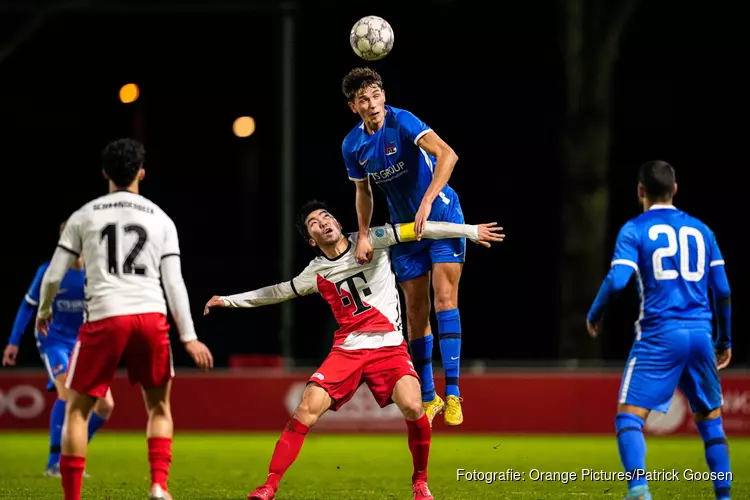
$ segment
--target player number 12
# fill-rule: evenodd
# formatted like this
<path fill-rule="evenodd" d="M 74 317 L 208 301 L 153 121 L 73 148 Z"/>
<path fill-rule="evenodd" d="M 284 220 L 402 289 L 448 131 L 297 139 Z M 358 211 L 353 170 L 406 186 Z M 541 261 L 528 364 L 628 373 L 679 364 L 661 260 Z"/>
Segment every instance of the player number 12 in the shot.
<path fill-rule="evenodd" d="M 652 261 L 655 279 L 660 280 L 674 280 L 681 276 L 685 281 L 698 282 L 703 278 L 705 271 L 706 252 L 704 239 L 702 233 L 694 227 L 684 226 L 679 229 L 679 236 L 673 227 L 663 224 L 652 226 L 649 230 L 649 238 L 655 242 L 662 233 L 667 236 L 667 246 L 656 249 L 652 256 Z M 678 250 L 678 240 L 680 255 L 680 270 L 664 270 L 663 258 L 675 257 Z M 695 239 L 697 251 L 696 270 L 690 270 L 690 257 L 689 240 L 690 236 Z"/>
<path fill-rule="evenodd" d="M 131 224 L 124 226 L 124 233 L 135 233 L 138 239 L 131 249 L 122 266 L 122 274 L 145 275 L 146 270 L 145 266 L 133 264 L 142 250 L 147 240 L 147 233 L 144 227 L 136 224 Z M 101 240 L 107 240 L 107 250 L 108 272 L 115 275 L 119 274 L 119 266 L 117 254 L 118 242 L 118 237 L 117 224 L 112 223 L 105 226 L 101 231 Z"/>

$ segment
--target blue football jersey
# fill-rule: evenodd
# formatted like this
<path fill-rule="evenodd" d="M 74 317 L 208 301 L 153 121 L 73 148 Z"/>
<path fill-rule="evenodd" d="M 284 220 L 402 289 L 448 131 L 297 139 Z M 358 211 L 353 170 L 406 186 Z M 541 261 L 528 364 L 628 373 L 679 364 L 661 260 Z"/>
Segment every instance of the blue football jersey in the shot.
<path fill-rule="evenodd" d="M 79 330 L 84 320 L 85 298 L 84 294 L 85 278 L 85 270 L 70 269 L 63 278 L 57 295 L 53 302 L 53 313 L 52 320 L 45 342 L 53 342 L 74 343 L 78 336 Z M 44 275 L 49 265 L 49 261 L 39 267 L 26 296 L 27 301 L 34 305 L 39 305 L 41 285 Z"/>
<path fill-rule="evenodd" d="M 373 135 L 367 132 L 364 122 L 360 122 L 345 138 L 342 145 L 342 151 L 349 178 L 354 181 L 364 180 L 369 177 L 386 195 L 392 223 L 407 223 L 413 221 L 433 176 L 436 159 L 417 146 L 419 139 L 432 130 L 411 112 L 386 105 L 385 124 Z M 440 221 L 446 216 L 457 197 L 452 188 L 447 184 L 433 204 L 429 220 Z"/>
<path fill-rule="evenodd" d="M 701 221 L 670 205 L 656 205 L 646 212 L 626 223 L 619 232 L 611 266 L 625 265 L 635 268 L 638 288 L 641 299 L 640 314 L 635 328 L 639 336 L 684 327 L 689 323 L 710 328 L 713 316 L 709 288 L 714 287 L 716 280 L 727 280 L 722 268 L 719 274 L 717 266 L 724 266 L 724 261 L 713 232 Z"/>

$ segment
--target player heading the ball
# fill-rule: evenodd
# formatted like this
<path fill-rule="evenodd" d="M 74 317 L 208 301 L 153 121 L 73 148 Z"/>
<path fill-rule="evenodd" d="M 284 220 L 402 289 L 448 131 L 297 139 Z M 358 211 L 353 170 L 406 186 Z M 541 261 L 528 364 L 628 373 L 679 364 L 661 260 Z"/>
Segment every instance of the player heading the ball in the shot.
<path fill-rule="evenodd" d="M 452 148 L 430 127 L 409 111 L 387 105 L 382 77 L 370 68 L 354 68 L 344 78 L 341 86 L 350 110 L 362 119 L 343 140 L 342 152 L 349 179 L 356 184 L 355 202 L 360 235 L 365 236 L 369 230 L 373 208 L 372 181 L 380 188 L 387 198 L 391 223 L 415 222 L 417 241 L 395 247 L 392 252 L 394 270 L 405 297 L 410 345 L 413 359 L 423 385 L 423 403 L 430 422 L 445 409 L 444 422 L 454 427 L 464 422 L 459 387 L 462 332 L 458 301 L 458 287 L 466 256 L 466 238 L 431 241 L 422 237 L 426 221 L 464 223 L 464 217 L 457 193 L 448 184 L 458 157 Z M 445 401 L 435 393 L 432 364 L 433 338 L 430 322 L 430 280 L 434 291 L 434 302 L 438 326 L 439 344 L 445 378 Z M 368 261 L 373 248 L 367 237 L 359 237 L 355 253 L 361 261 Z"/>

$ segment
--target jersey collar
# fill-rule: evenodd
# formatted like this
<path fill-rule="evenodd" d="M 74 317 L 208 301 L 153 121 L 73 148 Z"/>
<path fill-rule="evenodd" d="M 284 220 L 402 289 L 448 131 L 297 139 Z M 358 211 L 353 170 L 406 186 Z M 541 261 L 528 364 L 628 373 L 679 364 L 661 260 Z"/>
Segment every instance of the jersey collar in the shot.
<path fill-rule="evenodd" d="M 676 206 L 669 204 L 670 205 L 664 204 L 660 204 L 656 205 L 652 205 L 649 209 L 650 212 L 650 210 L 661 209 L 667 209 L 676 210 Z"/>

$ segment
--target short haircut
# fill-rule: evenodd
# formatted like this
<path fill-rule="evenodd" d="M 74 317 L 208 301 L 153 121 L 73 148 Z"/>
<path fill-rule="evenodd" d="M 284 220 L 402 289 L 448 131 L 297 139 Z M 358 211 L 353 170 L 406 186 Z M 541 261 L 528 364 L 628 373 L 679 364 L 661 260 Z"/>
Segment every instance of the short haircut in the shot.
<path fill-rule="evenodd" d="M 643 185 L 649 199 L 657 201 L 663 201 L 669 199 L 673 196 L 675 184 L 675 170 L 669 163 L 662 161 L 649 161 L 640 166 L 638 177 L 639 183 Z"/>
<path fill-rule="evenodd" d="M 343 79 L 342 84 L 342 90 L 348 101 L 350 102 L 354 100 L 359 90 L 368 88 L 374 86 L 383 89 L 383 84 L 381 76 L 377 72 L 370 68 L 366 67 L 352 69 Z"/>
<path fill-rule="evenodd" d="M 330 213 L 326 204 L 323 202 L 316 200 L 312 200 L 305 202 L 299 210 L 295 224 L 297 230 L 305 242 L 305 243 L 309 244 L 309 240 L 311 236 L 308 230 L 306 219 L 313 212 L 321 209 Z"/>
<path fill-rule="evenodd" d="M 140 142 L 127 138 L 116 140 L 108 144 L 104 149 L 102 153 L 102 166 L 103 170 L 107 176 L 117 187 L 122 188 L 128 187 L 135 179 L 139 171 L 143 166 L 145 155 L 145 148 Z"/>

